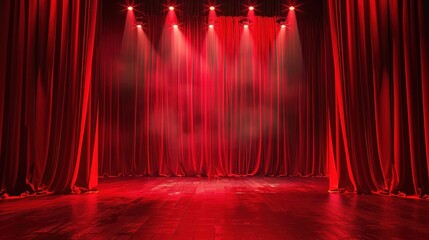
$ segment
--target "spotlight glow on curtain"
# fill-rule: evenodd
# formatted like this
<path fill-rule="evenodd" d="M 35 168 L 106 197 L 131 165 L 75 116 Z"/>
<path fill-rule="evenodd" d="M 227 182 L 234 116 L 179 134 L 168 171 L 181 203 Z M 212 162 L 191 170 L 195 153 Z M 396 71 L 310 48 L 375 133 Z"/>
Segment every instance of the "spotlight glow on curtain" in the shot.
<path fill-rule="evenodd" d="M 300 128 L 307 128 L 306 116 L 299 113 L 301 105 L 299 92 L 305 87 L 301 46 L 295 14 L 288 16 L 288 30 L 277 25 L 275 17 L 252 17 L 250 28 L 245 28 L 239 23 L 240 17 L 216 17 L 214 28 L 209 28 L 207 17 L 182 17 L 178 29 L 171 26 L 178 21 L 173 10 L 169 11 L 166 17 L 156 16 L 146 17 L 144 29 L 135 29 L 134 14 L 128 11 L 122 38 L 115 38 L 111 32 L 120 32 L 121 27 L 105 29 L 105 46 L 116 46 L 121 48 L 100 55 L 101 66 L 115 73 L 101 77 L 100 83 L 102 99 L 100 141 L 100 175 L 132 175 L 136 174 L 170 176 L 301 175 L 324 174 L 324 161 L 307 154 L 306 148 L 299 148 L 300 144 L 306 144 L 307 136 L 300 136 Z"/>

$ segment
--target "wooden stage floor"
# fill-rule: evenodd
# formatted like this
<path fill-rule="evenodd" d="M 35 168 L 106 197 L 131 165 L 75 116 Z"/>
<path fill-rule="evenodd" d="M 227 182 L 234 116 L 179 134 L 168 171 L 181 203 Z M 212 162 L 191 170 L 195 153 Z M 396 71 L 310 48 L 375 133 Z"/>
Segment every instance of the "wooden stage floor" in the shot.
<path fill-rule="evenodd" d="M 149 178 L 118 178 L 100 179 L 99 193 L 75 195 L 54 195 L 4 200 L 0 200 L 0 239 L 236 239 L 405 239 L 425 239 L 429 234 L 429 201 L 384 196 L 345 194 L 328 194 L 328 178 L 259 178 L 255 177 L 210 179 L 204 178 Z"/>

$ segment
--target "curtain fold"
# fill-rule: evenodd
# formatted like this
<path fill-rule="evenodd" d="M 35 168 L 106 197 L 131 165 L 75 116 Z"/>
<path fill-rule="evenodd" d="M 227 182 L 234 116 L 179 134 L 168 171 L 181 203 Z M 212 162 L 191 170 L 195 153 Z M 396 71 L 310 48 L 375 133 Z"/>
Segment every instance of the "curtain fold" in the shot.
<path fill-rule="evenodd" d="M 368 1 L 350 1 L 328 0 L 328 7 L 335 76 L 335 93 L 330 96 L 336 101 L 329 106 L 335 113 L 335 123 L 330 121 L 331 135 L 336 136 L 334 145 L 336 173 L 338 177 L 338 184 L 331 185 L 331 188 L 342 188 L 365 193 L 377 191 L 424 195 L 428 193 L 428 122 L 428 93 L 427 78 L 429 66 L 427 61 L 428 51 L 428 24 L 423 15 L 429 10 L 427 1 L 400 1 L 392 0 Z"/>
<path fill-rule="evenodd" d="M 136 28 L 136 16 L 141 14 L 136 4 L 135 11 L 128 11 L 115 1 L 103 1 L 103 10 L 99 0 L 31 1 L 0 1 L 0 182 L 2 195 L 50 191 L 61 193 L 95 189 L 98 175 L 113 176 L 145 175 L 154 176 L 238 176 L 331 175 L 331 188 L 368 193 L 374 192 L 425 195 L 429 190 L 429 49 L 428 0 L 389 0 L 311 1 L 286 14 L 278 9 L 279 3 L 271 0 L 264 8 L 272 17 L 249 15 L 252 24 L 245 30 L 240 17 L 195 15 L 205 6 L 193 1 L 180 13 L 159 11 L 160 4 L 151 3 L 146 6 L 152 14 L 143 15 L 143 29 Z M 239 2 L 225 5 L 227 14 L 238 12 Z M 273 15 L 283 15 L 288 28 L 280 28 Z M 214 28 L 207 27 L 210 20 L 215 24 Z M 172 24 L 179 23 L 177 30 Z"/>
<path fill-rule="evenodd" d="M 61 193 L 76 191 L 80 189 L 93 189 L 97 182 L 97 136 L 97 112 L 98 104 L 92 89 L 92 68 L 98 10 L 98 1 L 68 1 L 48 1 L 44 0 L 30 1 L 2 1 L 1 41 L 0 96 L 2 98 L 0 112 L 1 125 L 0 170 L 0 182 L 2 194 L 17 195 L 24 192 L 32 193 L 46 190 Z"/>
<path fill-rule="evenodd" d="M 323 107 L 326 103 L 325 93 L 327 89 L 322 79 L 330 68 L 320 64 L 326 57 L 324 41 L 323 12 L 319 12 L 323 5 L 319 2 L 318 15 L 301 17 L 289 12 L 287 19 L 288 29 L 283 29 L 276 23 L 277 17 L 249 16 L 252 22 L 248 30 L 240 23 L 241 17 L 220 16 L 215 18 L 215 28 L 208 28 L 209 18 L 202 16 L 175 16 L 173 12 L 168 12 L 163 16 L 144 16 L 142 30 L 136 27 L 135 17 L 138 11 L 127 11 L 120 16 L 113 6 L 104 9 L 101 45 L 96 57 L 100 98 L 100 112 L 99 175 L 112 176 L 146 175 L 153 176 L 243 176 L 326 175 L 326 153 L 325 148 L 326 122 Z M 173 23 L 180 23 L 176 30 Z"/>

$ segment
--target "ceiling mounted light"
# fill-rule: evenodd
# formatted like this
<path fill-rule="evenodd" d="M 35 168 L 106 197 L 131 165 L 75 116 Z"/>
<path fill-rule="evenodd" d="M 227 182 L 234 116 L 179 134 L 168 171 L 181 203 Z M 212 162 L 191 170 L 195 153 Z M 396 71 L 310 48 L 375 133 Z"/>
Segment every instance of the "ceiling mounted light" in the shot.
<path fill-rule="evenodd" d="M 286 26 L 286 18 L 284 17 L 278 17 L 276 20 L 277 24 L 278 24 L 283 28 L 287 27 Z"/>
<path fill-rule="evenodd" d="M 142 28 L 143 22 L 143 18 L 141 16 L 137 16 L 139 17 L 136 17 L 136 24 L 137 28 Z"/>
<path fill-rule="evenodd" d="M 244 17 L 243 18 L 239 20 L 239 23 L 242 25 L 247 28 L 248 27 L 251 25 L 251 21 L 248 19 L 250 18 Z"/>

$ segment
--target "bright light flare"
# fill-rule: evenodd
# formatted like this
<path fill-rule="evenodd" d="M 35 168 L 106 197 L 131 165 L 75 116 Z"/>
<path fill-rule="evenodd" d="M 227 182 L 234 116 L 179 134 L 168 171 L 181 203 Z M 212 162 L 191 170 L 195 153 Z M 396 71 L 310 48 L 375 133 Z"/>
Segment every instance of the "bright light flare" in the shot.
<path fill-rule="evenodd" d="M 282 23 L 281 28 L 286 28 L 286 26 L 287 25 L 283 24 Z"/>
<path fill-rule="evenodd" d="M 178 28 L 178 26 L 179 25 L 175 24 L 174 23 L 173 28 Z"/>
<path fill-rule="evenodd" d="M 214 6 L 210 6 L 209 10 L 210 9 L 212 11 L 216 10 L 215 9 L 215 7 Z"/>
<path fill-rule="evenodd" d="M 175 10 L 174 9 L 174 6 L 170 6 L 169 9 L 171 11 Z"/>
<path fill-rule="evenodd" d="M 214 25 L 213 24 L 209 24 L 209 28 L 214 28 Z"/>
<path fill-rule="evenodd" d="M 253 11 L 254 9 L 253 5 L 252 7 L 251 5 L 249 8 L 250 11 Z"/>
<path fill-rule="evenodd" d="M 250 26 L 246 24 L 245 23 L 244 28 L 248 28 Z"/>
<path fill-rule="evenodd" d="M 295 7 L 294 6 L 290 6 L 289 9 L 290 11 L 294 11 L 295 9 Z"/>
<path fill-rule="evenodd" d="M 130 11 L 134 10 L 133 9 L 132 5 L 131 7 L 130 5 L 127 9 Z"/>
<path fill-rule="evenodd" d="M 137 28 L 142 28 L 142 26 L 143 25 L 139 24 L 138 23 Z"/>

